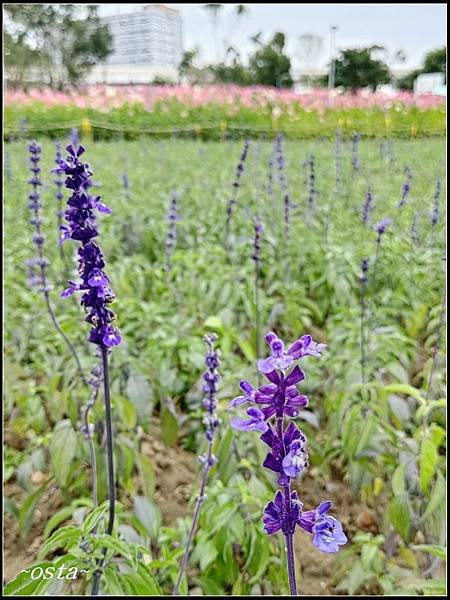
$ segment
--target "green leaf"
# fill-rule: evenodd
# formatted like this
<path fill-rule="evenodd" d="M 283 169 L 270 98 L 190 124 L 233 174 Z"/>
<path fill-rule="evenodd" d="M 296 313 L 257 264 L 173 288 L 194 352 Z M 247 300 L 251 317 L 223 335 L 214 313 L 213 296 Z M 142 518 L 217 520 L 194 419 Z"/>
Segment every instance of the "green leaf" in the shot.
<path fill-rule="evenodd" d="M 141 483 L 142 488 L 145 496 L 150 498 L 154 495 L 155 489 L 155 476 L 152 462 L 151 462 L 150 458 L 143 454 L 139 453 L 137 455 L 137 464 L 139 472 Z"/>
<path fill-rule="evenodd" d="M 406 463 L 399 465 L 395 470 L 392 476 L 392 489 L 394 496 L 398 496 L 402 495 L 405 491 L 405 483 Z"/>
<path fill-rule="evenodd" d="M 406 494 L 402 494 L 391 499 L 388 506 L 388 517 L 395 530 L 400 534 L 404 541 L 408 541 L 408 537 L 411 526 L 411 513 L 408 498 Z"/>
<path fill-rule="evenodd" d="M 47 523 L 44 532 L 44 538 L 47 538 L 52 531 L 63 522 L 72 516 L 74 508 L 73 506 L 68 506 L 62 508 L 51 517 Z"/>
<path fill-rule="evenodd" d="M 3 506 L 4 512 L 7 512 L 11 514 L 18 519 L 19 517 L 19 508 L 14 501 L 10 498 L 5 496 L 3 499 Z"/>
<path fill-rule="evenodd" d="M 422 544 L 421 544 L 411 546 L 415 550 L 419 550 L 426 553 L 434 555 L 443 560 L 446 560 L 447 551 L 446 548 L 438 545 Z"/>
<path fill-rule="evenodd" d="M 367 572 L 370 568 L 371 562 L 376 555 L 378 551 L 378 547 L 374 544 L 366 544 L 362 546 L 361 553 L 361 560 L 363 568 Z"/>
<path fill-rule="evenodd" d="M 161 408 L 161 430 L 163 442 L 168 446 L 172 446 L 176 443 L 178 431 L 178 422 L 177 418 L 167 406 L 163 404 Z"/>
<path fill-rule="evenodd" d="M 151 539 L 156 541 L 158 539 L 161 520 L 160 511 L 152 501 L 143 496 L 136 496 L 134 499 L 134 514 L 144 527 Z"/>
<path fill-rule="evenodd" d="M 35 491 L 26 498 L 23 504 L 20 508 L 19 513 L 19 523 L 20 527 L 21 535 L 24 539 L 27 536 L 33 522 L 33 517 L 39 501 L 41 497 L 45 490 L 46 482 Z"/>
<path fill-rule="evenodd" d="M 53 552 L 55 550 L 61 548 L 66 549 L 72 546 L 77 545 L 81 537 L 81 532 L 76 526 L 68 525 L 57 530 L 45 541 L 37 557 L 42 558 Z"/>
<path fill-rule="evenodd" d="M 429 438 L 425 437 L 422 442 L 420 454 L 419 465 L 420 478 L 419 479 L 422 492 L 427 492 L 429 483 L 435 472 L 438 459 L 438 453 L 433 443 Z"/>
<path fill-rule="evenodd" d="M 52 562 L 45 561 L 33 565 L 23 570 L 10 582 L 3 588 L 3 593 L 5 596 L 16 595 L 28 596 L 35 595 L 38 589 L 43 592 L 44 590 L 51 583 L 51 579 L 47 580 L 44 579 L 44 572 L 47 567 L 52 566 Z M 34 578 L 40 573 L 37 569 L 42 569 L 42 576 Z M 33 573 L 33 579 L 31 576 L 31 572 L 36 569 L 37 570 Z"/>
<path fill-rule="evenodd" d="M 109 503 L 110 502 L 106 501 L 91 511 L 84 521 L 82 527 L 82 531 L 85 536 L 90 533 L 97 528 L 99 523 L 105 516 L 109 510 Z"/>
<path fill-rule="evenodd" d="M 218 332 L 222 334 L 224 333 L 224 327 L 221 319 L 217 316 L 211 316 L 206 319 L 206 320 L 204 324 L 204 329 L 206 330 L 210 330 L 214 332 Z"/>
<path fill-rule="evenodd" d="M 148 419 L 151 414 L 153 407 L 153 389 L 144 376 L 140 373 L 134 372 L 129 377 L 127 383 L 127 396 L 136 409 L 139 420 Z"/>
<path fill-rule="evenodd" d="M 391 384 L 384 387 L 383 390 L 388 393 L 397 394 L 404 394 L 412 397 L 416 399 L 421 405 L 425 405 L 426 402 L 422 395 L 420 391 L 413 387 L 407 384 Z"/>
<path fill-rule="evenodd" d="M 428 505 L 424 513 L 421 517 L 421 521 L 425 521 L 434 514 L 437 509 L 445 503 L 446 491 L 446 483 L 444 478 L 438 471 L 436 481 L 433 487 Z"/>
<path fill-rule="evenodd" d="M 50 445 L 50 456 L 54 475 L 57 482 L 60 487 L 65 487 L 70 467 L 74 459 L 77 445 L 77 437 L 75 432 L 72 427 L 70 420 L 66 419 L 58 423 L 55 427 Z"/>

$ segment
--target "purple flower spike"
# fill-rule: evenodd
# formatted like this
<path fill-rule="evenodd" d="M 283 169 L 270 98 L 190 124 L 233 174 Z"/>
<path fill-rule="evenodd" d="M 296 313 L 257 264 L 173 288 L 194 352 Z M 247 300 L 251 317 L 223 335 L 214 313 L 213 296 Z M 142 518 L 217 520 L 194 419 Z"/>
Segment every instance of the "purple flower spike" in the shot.
<path fill-rule="evenodd" d="M 250 419 L 246 420 L 237 417 L 232 419 L 231 424 L 234 429 L 245 431 L 251 431 L 256 430 L 264 433 L 268 429 L 268 425 L 265 421 L 265 417 L 264 413 L 260 409 L 251 407 L 246 411 Z"/>
<path fill-rule="evenodd" d="M 285 538 L 290 592 L 292 596 L 297 596 L 293 544 L 293 535 L 297 524 L 312 535 L 314 545 L 323 552 L 329 553 L 338 551 L 339 546 L 346 543 L 347 539 L 339 522 L 326 514 L 331 507 L 331 501 L 322 502 L 315 510 L 302 512 L 302 505 L 296 492 L 292 492 L 291 483 L 308 465 L 308 454 L 306 450 L 306 437 L 293 421 L 286 423 L 286 418 L 298 416 L 299 410 L 308 405 L 308 398 L 300 394 L 296 386 L 305 379 L 305 374 L 296 362 L 306 356 L 320 357 L 326 345 L 314 341 L 310 335 L 304 335 L 295 341 L 287 350 L 283 341 L 273 332 L 269 332 L 265 338 L 272 354 L 267 358 L 258 361 L 258 368 L 265 376 L 269 382 L 256 389 L 247 381 L 241 381 L 240 386 L 244 394 L 233 399 L 228 406 L 233 407 L 250 402 L 262 408 L 252 407 L 247 409 L 248 419 L 233 418 L 231 424 L 236 429 L 245 431 L 256 430 L 263 432 L 259 439 L 270 448 L 262 465 L 277 474 L 277 482 L 280 488 L 276 493 L 274 500 L 268 503 L 264 510 L 263 520 L 265 533 L 271 535 L 281 530 Z"/>
<path fill-rule="evenodd" d="M 78 285 L 69 280 L 70 286 L 60 294 L 63 298 L 67 297 L 79 290 L 84 292 L 81 298 L 81 304 L 88 313 L 86 319 L 92 326 L 89 336 L 89 341 L 104 349 L 121 344 L 121 337 L 119 333 L 111 324 L 116 315 L 107 307 L 114 299 L 114 294 L 109 285 L 109 278 L 104 271 L 105 263 L 100 247 L 93 241 L 98 235 L 95 210 L 108 214 L 112 211 L 100 202 L 100 196 L 92 197 L 87 191 L 91 183 L 89 178 L 93 175 L 88 165 L 78 159 L 85 151 L 84 146 L 73 144 L 65 147 L 69 155 L 66 160 L 59 160 L 59 165 L 54 172 L 64 172 L 67 176 L 65 183 L 66 188 L 72 190 L 72 195 L 67 202 L 68 206 L 64 214 L 67 225 L 61 225 L 60 243 L 69 238 L 82 243 L 78 251 L 79 270 L 81 281 Z"/>

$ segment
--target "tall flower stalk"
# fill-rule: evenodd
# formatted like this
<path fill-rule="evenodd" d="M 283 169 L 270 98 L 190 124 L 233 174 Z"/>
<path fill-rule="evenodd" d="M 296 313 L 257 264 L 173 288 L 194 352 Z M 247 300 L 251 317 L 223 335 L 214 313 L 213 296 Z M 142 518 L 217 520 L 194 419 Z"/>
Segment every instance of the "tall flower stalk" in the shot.
<path fill-rule="evenodd" d="M 405 167 L 405 169 L 406 181 L 402 184 L 401 193 L 401 198 L 397 206 L 398 209 L 401 209 L 403 207 L 407 200 L 408 196 L 410 192 L 412 180 L 412 175 L 411 171 L 409 167 Z"/>
<path fill-rule="evenodd" d="M 365 328 L 366 306 L 366 290 L 368 281 L 369 259 L 364 257 L 361 262 L 360 289 L 360 301 L 361 305 L 360 320 L 360 341 L 361 363 L 361 382 L 364 384 L 366 380 L 365 372 L 366 364 L 366 351 Z"/>
<path fill-rule="evenodd" d="M 228 202 L 226 212 L 226 238 L 225 242 L 228 250 L 230 252 L 232 247 L 231 240 L 231 220 L 237 200 L 237 192 L 241 184 L 241 179 L 247 157 L 250 142 L 246 138 L 236 171 L 236 175 L 233 184 L 232 194 Z"/>
<path fill-rule="evenodd" d="M 429 376 L 427 389 L 426 396 L 426 400 L 429 400 L 432 389 L 433 379 L 436 368 L 437 358 L 438 353 L 440 349 L 441 341 L 442 330 L 445 322 L 446 310 L 446 286 L 444 286 L 442 300 L 440 315 L 436 333 L 436 341 L 433 348 L 432 355 L 432 363 Z"/>
<path fill-rule="evenodd" d="M 440 208 L 440 202 L 441 190 L 442 184 L 439 178 L 436 183 L 433 206 L 433 210 L 431 214 L 431 222 L 433 230 L 437 224 L 439 220 Z"/>
<path fill-rule="evenodd" d="M 361 137 L 361 133 L 357 132 L 352 135 L 351 141 L 352 153 L 352 157 L 351 161 L 353 173 L 355 174 L 359 172 L 360 170 L 359 146 L 359 144 Z"/>
<path fill-rule="evenodd" d="M 263 516 L 264 530 L 267 535 L 271 535 L 281 530 L 284 536 L 287 560 L 289 587 L 292 596 L 297 595 L 297 586 L 295 573 L 293 537 L 297 525 L 312 535 L 314 545 L 323 552 L 338 552 L 339 546 L 348 542 L 339 521 L 327 514 L 331 506 L 331 501 L 321 502 L 316 509 L 305 511 L 296 491 L 292 491 L 292 480 L 305 470 L 308 464 L 307 441 L 303 433 L 291 419 L 299 415 L 299 410 L 308 404 L 308 398 L 299 393 L 296 386 L 305 378 L 305 374 L 296 362 L 306 356 L 320 357 L 326 346 L 313 341 L 308 334 L 295 341 L 286 351 L 283 341 L 270 331 L 265 338 L 271 350 L 271 356 L 257 361 L 258 370 L 268 379 L 269 383 L 256 389 L 247 381 L 243 380 L 239 384 L 244 394 L 233 399 L 229 404 L 230 408 L 248 403 L 255 405 L 247 409 L 247 419 L 236 417 L 231 420 L 233 428 L 244 431 L 257 431 L 262 434 L 259 439 L 271 448 L 262 466 L 278 474 L 277 481 L 280 489 L 276 492 L 274 500 L 265 507 Z"/>
<path fill-rule="evenodd" d="M 260 340 L 261 336 L 260 309 L 260 286 L 261 264 L 261 237 L 263 229 L 263 226 L 258 215 L 255 221 L 254 226 L 253 248 L 252 259 L 254 261 L 255 269 L 254 289 L 255 297 L 255 317 L 256 343 L 256 354 L 258 358 L 260 355 Z"/>
<path fill-rule="evenodd" d="M 111 213 L 110 209 L 100 201 L 101 197 L 88 195 L 89 179 L 92 175 L 88 165 L 78 160 L 85 151 L 83 146 L 76 147 L 69 145 L 66 149 L 68 153 L 67 160 L 61 160 L 55 171 L 59 173 L 65 173 L 67 177 L 65 183 L 66 187 L 72 191 L 65 214 L 66 225 L 62 225 L 60 244 L 69 238 L 81 244 L 78 250 L 78 259 L 80 282 L 69 281 L 69 287 L 61 293 L 61 297 L 67 297 L 78 291 L 82 291 L 81 304 L 87 312 L 86 320 L 91 326 L 88 340 L 97 347 L 101 356 L 105 411 L 108 472 L 109 517 L 106 533 L 110 535 L 113 531 L 115 516 L 115 485 L 113 451 L 112 417 L 109 378 L 108 351 L 112 347 L 121 343 L 119 331 L 112 325 L 116 315 L 107 307 L 114 299 L 114 294 L 109 285 L 110 281 L 104 269 L 105 263 L 101 248 L 93 241 L 98 235 L 95 211 L 107 214 Z M 92 595 L 98 595 L 101 571 L 106 553 L 105 546 L 93 577 Z"/>
<path fill-rule="evenodd" d="M 181 582 L 186 571 L 191 547 L 203 502 L 205 498 L 205 491 L 210 470 L 217 460 L 212 451 L 215 433 L 221 422 L 216 414 L 217 402 L 216 396 L 217 392 L 217 385 L 220 379 L 218 368 L 220 364 L 219 352 L 214 345 L 218 337 L 214 334 L 204 335 L 204 340 L 207 348 L 205 358 L 205 364 L 207 369 L 203 375 L 203 391 L 205 395 L 203 401 L 203 405 L 206 410 L 206 415 L 203 422 L 206 426 L 205 436 L 207 441 L 207 450 L 206 454 L 199 457 L 202 468 L 200 491 L 197 497 L 191 526 L 186 543 L 179 574 L 175 585 L 173 589 L 172 595 L 178 595 Z"/>
<path fill-rule="evenodd" d="M 167 232 L 166 241 L 165 270 L 168 278 L 170 275 L 172 264 L 172 256 L 176 243 L 177 226 L 176 225 L 179 219 L 177 202 L 178 202 L 177 194 L 174 192 L 171 197 L 169 209 L 167 216 L 168 223 L 169 223 Z"/>
<path fill-rule="evenodd" d="M 290 231 L 290 213 L 291 205 L 287 182 L 285 174 L 285 169 L 286 165 L 283 148 L 283 138 L 281 132 L 276 135 L 275 148 L 278 172 L 278 178 L 283 196 L 284 218 L 284 238 L 286 241 L 289 237 Z"/>
<path fill-rule="evenodd" d="M 28 182 L 32 187 L 31 191 L 28 196 L 29 202 L 28 206 L 32 214 L 30 222 L 34 227 L 33 243 L 36 249 L 36 255 L 33 259 L 29 259 L 26 263 L 29 269 L 28 278 L 30 285 L 35 286 L 43 295 L 50 318 L 55 328 L 66 344 L 74 359 L 76 364 L 78 373 L 84 383 L 87 383 L 83 371 L 78 355 L 73 345 L 62 329 L 55 315 L 50 299 L 50 295 L 51 287 L 48 280 L 47 269 L 49 262 L 44 255 L 45 236 L 42 231 L 41 204 L 39 190 L 42 184 L 40 177 L 41 170 L 39 165 L 41 152 L 41 147 L 33 140 L 28 147 L 30 155 L 30 168 L 32 175 Z"/>
<path fill-rule="evenodd" d="M 317 194 L 316 187 L 315 164 L 315 159 L 314 155 L 310 155 L 310 156 L 307 162 L 309 168 L 308 181 L 308 205 L 310 213 L 312 213 L 314 209 L 316 194 Z"/>
<path fill-rule="evenodd" d="M 370 214 L 374 207 L 373 206 L 373 195 L 372 190 L 370 184 L 367 191 L 367 192 L 365 201 L 363 206 L 362 215 L 362 220 L 365 226 L 367 226 L 369 222 L 370 218 Z"/>

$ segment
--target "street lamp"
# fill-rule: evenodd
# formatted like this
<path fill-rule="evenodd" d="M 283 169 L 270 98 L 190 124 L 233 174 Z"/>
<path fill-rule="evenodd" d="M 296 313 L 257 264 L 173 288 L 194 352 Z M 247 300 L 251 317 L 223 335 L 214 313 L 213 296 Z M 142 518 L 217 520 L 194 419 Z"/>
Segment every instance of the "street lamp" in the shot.
<path fill-rule="evenodd" d="M 334 25 L 335 26 L 330 26 L 330 63 L 328 83 L 328 89 L 334 89 L 335 85 L 335 59 L 334 54 L 335 56 L 335 35 L 338 27 Z"/>

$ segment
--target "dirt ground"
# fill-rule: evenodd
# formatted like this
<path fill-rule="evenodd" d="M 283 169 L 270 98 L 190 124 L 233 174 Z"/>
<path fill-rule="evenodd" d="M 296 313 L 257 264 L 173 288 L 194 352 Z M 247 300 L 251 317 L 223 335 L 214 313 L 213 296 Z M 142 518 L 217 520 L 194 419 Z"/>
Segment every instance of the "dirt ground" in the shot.
<path fill-rule="evenodd" d="M 177 518 L 184 516 L 196 483 L 195 479 L 198 471 L 195 456 L 178 447 L 168 448 L 159 440 L 147 436 L 142 440 L 141 451 L 151 458 L 155 468 L 156 489 L 155 500 L 161 511 L 164 524 L 171 525 L 176 523 Z M 33 563 L 43 540 L 43 530 L 48 520 L 64 503 L 59 491 L 55 489 L 46 493 L 39 502 L 33 525 L 26 539 L 21 539 L 17 520 L 7 513 L 4 519 L 4 581 L 9 581 L 22 569 Z M 338 474 L 332 480 L 324 481 L 317 478 L 314 470 L 302 482 L 300 494 L 305 507 L 309 509 L 317 505 L 319 500 L 328 499 L 333 502 L 335 514 L 339 517 L 349 538 L 358 528 L 377 532 L 375 516 L 365 506 L 355 501 L 347 485 L 339 480 Z M 332 595 L 336 593 L 331 586 L 331 573 L 336 556 L 324 554 L 315 549 L 307 533 L 299 531 L 295 538 L 296 555 L 301 557 L 300 587 L 302 595 Z M 7 483 L 5 491 L 5 495 L 19 502 L 24 492 L 16 483 Z"/>

